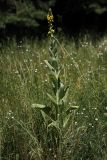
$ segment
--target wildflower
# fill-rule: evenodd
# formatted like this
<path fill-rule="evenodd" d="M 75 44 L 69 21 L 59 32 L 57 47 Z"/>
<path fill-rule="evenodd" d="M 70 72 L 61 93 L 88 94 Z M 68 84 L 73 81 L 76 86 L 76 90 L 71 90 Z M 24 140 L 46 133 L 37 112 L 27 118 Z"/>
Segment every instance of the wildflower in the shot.
<path fill-rule="evenodd" d="M 75 122 L 75 125 L 77 125 L 77 122 Z"/>
<path fill-rule="evenodd" d="M 52 37 L 55 31 L 53 28 L 53 24 L 52 24 L 54 21 L 54 16 L 53 16 L 51 8 L 50 8 L 47 16 L 47 20 L 49 25 L 49 29 L 48 34 L 51 38 Z"/>
<path fill-rule="evenodd" d="M 26 59 L 24 59 L 24 62 L 27 63 L 29 61 Z"/>
<path fill-rule="evenodd" d="M 32 59 L 30 59 L 30 62 L 32 62 Z"/>
<path fill-rule="evenodd" d="M 98 121 L 98 118 L 95 118 L 95 121 Z"/>
<path fill-rule="evenodd" d="M 49 16 L 51 15 L 47 15 L 47 17 L 48 23 L 52 23 L 54 20 L 53 19 L 53 15 Z"/>
<path fill-rule="evenodd" d="M 35 69 L 35 72 L 37 72 L 37 69 Z"/>
<path fill-rule="evenodd" d="M 26 52 L 30 51 L 28 50 L 30 49 L 26 49 Z"/>
<path fill-rule="evenodd" d="M 18 74 L 19 73 L 17 69 L 15 72 L 15 74 Z"/>
<path fill-rule="evenodd" d="M 89 126 L 92 126 L 92 123 L 89 123 Z"/>
<path fill-rule="evenodd" d="M 47 18 L 49 24 L 53 22 L 54 22 L 54 16 L 53 16 L 51 8 L 50 8 L 48 13 Z"/>

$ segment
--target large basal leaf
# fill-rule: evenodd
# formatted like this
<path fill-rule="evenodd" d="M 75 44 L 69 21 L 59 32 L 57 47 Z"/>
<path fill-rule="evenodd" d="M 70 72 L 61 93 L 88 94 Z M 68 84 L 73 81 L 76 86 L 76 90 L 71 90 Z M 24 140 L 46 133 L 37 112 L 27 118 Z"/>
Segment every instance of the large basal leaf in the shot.
<path fill-rule="evenodd" d="M 42 109 L 46 107 L 46 105 L 40 104 L 32 104 L 32 108 L 37 108 Z"/>

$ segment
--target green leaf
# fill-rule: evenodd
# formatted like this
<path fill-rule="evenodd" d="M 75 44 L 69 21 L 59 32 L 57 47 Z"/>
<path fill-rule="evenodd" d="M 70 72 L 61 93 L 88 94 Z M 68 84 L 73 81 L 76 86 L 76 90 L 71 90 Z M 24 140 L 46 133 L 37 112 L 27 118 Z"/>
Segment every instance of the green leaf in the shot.
<path fill-rule="evenodd" d="M 59 132 L 60 130 L 58 121 L 51 121 L 53 122 L 49 124 L 48 127 L 55 127 Z"/>
<path fill-rule="evenodd" d="M 55 70 L 52 66 L 48 61 L 49 60 L 44 60 L 47 65 L 52 72 L 55 72 Z"/>
<path fill-rule="evenodd" d="M 32 108 L 38 108 L 42 109 L 46 107 L 46 105 L 40 104 L 32 104 Z"/>
<path fill-rule="evenodd" d="M 41 109 L 41 113 L 43 118 L 46 123 L 50 122 L 48 121 L 52 122 L 53 120 L 49 115 L 42 110 Z"/>
<path fill-rule="evenodd" d="M 54 104 L 57 105 L 56 99 L 53 97 L 48 93 L 47 94 L 47 95 Z"/>
<path fill-rule="evenodd" d="M 50 77 L 52 82 L 54 94 L 56 95 L 57 90 L 60 88 L 60 78 L 57 79 L 53 77 Z"/>
<path fill-rule="evenodd" d="M 69 114 L 65 116 L 63 124 L 63 128 L 66 128 L 66 125 L 68 128 L 69 119 L 70 121 L 71 115 Z M 71 124 L 71 123 L 70 122 L 70 124 Z"/>
<path fill-rule="evenodd" d="M 64 89 L 65 88 L 63 83 L 60 83 L 59 94 L 59 98 L 62 99 L 63 98 L 65 94 Z"/>
<path fill-rule="evenodd" d="M 68 92 L 67 94 L 68 90 L 69 87 L 66 87 L 66 89 L 63 83 L 60 83 L 59 94 L 59 98 L 62 99 L 63 97 L 63 101 L 66 101 L 67 100 Z M 64 98 L 65 98 L 65 99 L 64 100 Z"/>
<path fill-rule="evenodd" d="M 55 68 L 46 60 L 44 60 L 47 65 L 51 71 L 52 75 L 54 75 L 54 77 L 58 80 L 60 72 L 61 72 L 61 69 L 57 70 L 59 71 L 55 70 Z"/>
<path fill-rule="evenodd" d="M 53 68 L 57 71 L 58 71 L 58 59 L 54 57 L 52 57 L 49 62 Z"/>
<path fill-rule="evenodd" d="M 61 70 L 58 70 L 58 72 L 55 72 L 54 75 L 56 78 L 58 80 Z"/>
<path fill-rule="evenodd" d="M 65 94 L 63 98 L 61 100 L 62 103 L 63 101 L 64 105 L 67 101 L 69 91 L 69 87 L 66 87 L 65 91 L 62 91 L 62 94 Z"/>

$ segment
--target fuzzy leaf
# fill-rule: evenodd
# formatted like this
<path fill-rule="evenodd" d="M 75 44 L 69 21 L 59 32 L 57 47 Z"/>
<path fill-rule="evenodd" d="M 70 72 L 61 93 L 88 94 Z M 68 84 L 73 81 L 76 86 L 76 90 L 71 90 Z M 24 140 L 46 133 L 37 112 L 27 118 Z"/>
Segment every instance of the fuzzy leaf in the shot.
<path fill-rule="evenodd" d="M 64 92 L 61 93 L 65 94 L 63 98 L 61 100 L 62 103 L 63 101 L 64 105 L 67 101 L 69 91 L 69 87 L 67 87 Z"/>
<path fill-rule="evenodd" d="M 46 60 L 45 61 L 45 62 L 51 71 L 52 75 L 57 79 L 59 78 L 59 75 L 61 70 L 56 71 L 50 63 Z"/>
<path fill-rule="evenodd" d="M 57 71 L 58 71 L 58 59 L 54 57 L 53 56 L 49 62 L 53 68 Z"/>
<path fill-rule="evenodd" d="M 55 70 L 52 66 L 48 61 L 49 60 L 45 60 L 45 62 L 51 71 L 54 72 Z"/>
<path fill-rule="evenodd" d="M 69 93 L 67 93 L 68 91 L 68 87 L 65 88 L 64 84 L 62 83 L 60 83 L 59 93 L 59 97 L 61 100 L 62 98 L 65 103 L 66 100 L 68 95 L 65 95 Z M 64 98 L 65 98 L 65 99 L 64 100 Z"/>
<path fill-rule="evenodd" d="M 58 81 L 61 70 L 58 70 L 58 72 L 55 72 L 54 75 Z"/>
<path fill-rule="evenodd" d="M 60 78 L 57 79 L 53 77 L 51 77 L 51 82 L 52 80 L 54 94 L 56 95 L 56 93 L 60 86 Z"/>
<path fill-rule="evenodd" d="M 68 126 L 69 121 L 71 117 L 71 115 L 69 114 L 65 116 L 63 124 L 63 128 L 66 128 L 64 127 Z"/>
<path fill-rule="evenodd" d="M 49 121 L 52 122 L 53 120 L 49 115 L 42 110 L 41 109 L 41 113 L 45 122 L 48 123 Z"/>
<path fill-rule="evenodd" d="M 46 107 L 46 105 L 40 104 L 32 104 L 32 108 L 37 108 L 42 109 Z"/>
<path fill-rule="evenodd" d="M 59 97 L 61 100 L 64 96 L 65 95 L 64 90 L 65 87 L 64 87 L 63 83 L 60 83 L 60 87 L 58 91 L 59 93 Z"/>
<path fill-rule="evenodd" d="M 48 127 L 55 127 L 59 132 L 60 130 L 58 121 L 51 121 L 53 122 L 49 124 Z"/>
<path fill-rule="evenodd" d="M 52 97 L 48 92 L 47 95 L 54 104 L 57 105 L 56 99 Z"/>

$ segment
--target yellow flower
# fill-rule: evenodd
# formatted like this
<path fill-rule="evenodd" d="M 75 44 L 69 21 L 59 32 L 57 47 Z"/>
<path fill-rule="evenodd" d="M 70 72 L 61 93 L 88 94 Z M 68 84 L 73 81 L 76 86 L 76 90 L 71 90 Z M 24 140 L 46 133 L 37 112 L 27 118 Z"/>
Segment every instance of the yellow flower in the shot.
<path fill-rule="evenodd" d="M 54 16 L 53 16 L 51 8 L 50 7 L 47 17 L 48 23 L 50 23 L 54 22 Z"/>
<path fill-rule="evenodd" d="M 52 23 L 54 21 L 53 18 L 55 17 L 47 15 L 47 17 L 48 23 Z"/>
<path fill-rule="evenodd" d="M 49 24 L 49 29 L 48 34 L 51 38 L 52 37 L 55 31 L 53 28 L 53 24 L 52 24 L 54 21 L 54 15 L 53 17 L 52 10 L 50 8 L 47 16 L 47 20 Z"/>

